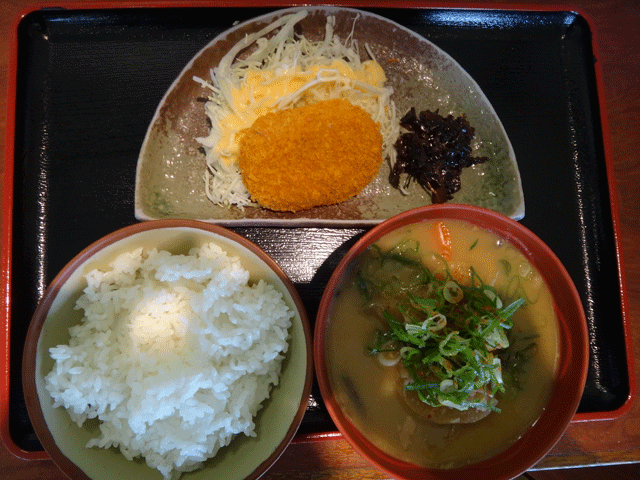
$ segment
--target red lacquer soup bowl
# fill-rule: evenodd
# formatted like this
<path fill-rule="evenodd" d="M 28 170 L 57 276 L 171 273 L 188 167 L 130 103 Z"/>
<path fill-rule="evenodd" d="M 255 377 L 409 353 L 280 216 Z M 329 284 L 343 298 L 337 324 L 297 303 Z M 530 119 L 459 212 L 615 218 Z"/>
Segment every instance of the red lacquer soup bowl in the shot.
<path fill-rule="evenodd" d="M 461 205 L 447 204 L 428 206 L 410 210 L 387 220 L 366 233 L 348 251 L 332 274 L 320 303 L 315 326 L 314 361 L 322 397 L 335 424 L 354 449 L 375 466 L 395 478 L 406 479 L 514 478 L 534 465 L 555 445 L 576 413 L 584 389 L 588 367 L 588 336 L 586 319 L 580 297 L 568 273 L 556 255 L 532 232 L 517 222 L 501 214 L 483 208 Z M 539 369 L 534 361 L 523 368 L 537 372 L 529 375 L 530 388 L 524 387 L 512 402 L 512 406 L 498 394 L 498 407 L 504 404 L 503 412 L 494 412 L 474 423 L 439 425 L 423 417 L 413 415 L 400 382 L 395 383 L 376 379 L 379 371 L 389 372 L 371 354 L 372 337 L 359 338 L 359 331 L 371 332 L 373 328 L 367 322 L 385 326 L 383 320 L 371 320 L 369 313 L 359 316 L 358 305 L 366 302 L 350 292 L 357 292 L 355 277 L 362 281 L 361 271 L 369 271 L 360 263 L 365 253 L 385 251 L 385 238 L 401 229 L 419 230 L 445 224 L 445 238 L 439 240 L 454 251 L 446 272 L 458 268 L 456 248 L 462 257 L 478 247 L 473 235 L 496 239 L 488 245 L 506 246 L 531 269 L 526 278 L 535 278 L 544 289 L 547 301 L 526 299 L 524 309 L 532 319 L 530 324 L 544 323 L 552 335 L 536 335 L 534 355 L 549 356 L 546 386 L 537 392 L 534 380 Z M 523 326 L 514 314 L 512 328 L 514 332 Z M 526 412 L 536 404 L 536 413 L 529 418 Z M 485 251 L 473 252 L 480 263 Z M 523 275 L 506 268 L 505 275 Z M 376 431 L 367 424 L 385 425 Z M 538 303 L 538 307 L 527 307 L 526 302 Z M 458 449 L 457 457 L 446 456 Z M 403 243 L 403 236 L 392 241 Z M 369 378 L 357 380 L 358 374 Z M 472 232 L 465 237 L 464 228 Z"/>

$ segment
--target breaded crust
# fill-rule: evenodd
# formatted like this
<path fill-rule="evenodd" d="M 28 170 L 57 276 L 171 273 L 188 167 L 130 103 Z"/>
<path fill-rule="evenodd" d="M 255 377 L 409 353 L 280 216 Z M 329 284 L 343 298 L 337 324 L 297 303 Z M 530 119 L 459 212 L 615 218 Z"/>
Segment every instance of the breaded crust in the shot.
<path fill-rule="evenodd" d="M 250 128 L 241 131 L 240 152 L 238 162 L 244 183 L 251 195 L 252 200 L 269 209 L 280 211 L 298 211 L 317 206 L 339 203 L 356 195 L 377 176 L 382 160 L 382 137 L 379 127 L 367 112 L 344 99 L 337 99 L 318 102 L 287 110 L 270 113 L 258 118 Z"/>

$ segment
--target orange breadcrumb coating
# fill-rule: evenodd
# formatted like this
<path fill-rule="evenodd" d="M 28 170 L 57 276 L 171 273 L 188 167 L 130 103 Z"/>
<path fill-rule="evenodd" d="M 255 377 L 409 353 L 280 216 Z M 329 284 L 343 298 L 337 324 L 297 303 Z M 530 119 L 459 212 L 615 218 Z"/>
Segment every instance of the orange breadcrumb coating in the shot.
<path fill-rule="evenodd" d="M 258 118 L 251 127 L 241 132 L 240 147 L 238 162 L 244 183 L 254 200 L 264 207 L 279 211 L 298 211 L 317 206 L 339 203 L 356 195 L 376 177 L 382 160 L 382 137 L 379 127 L 367 112 L 344 99 L 338 99 L 318 102 L 287 110 L 270 113 Z"/>

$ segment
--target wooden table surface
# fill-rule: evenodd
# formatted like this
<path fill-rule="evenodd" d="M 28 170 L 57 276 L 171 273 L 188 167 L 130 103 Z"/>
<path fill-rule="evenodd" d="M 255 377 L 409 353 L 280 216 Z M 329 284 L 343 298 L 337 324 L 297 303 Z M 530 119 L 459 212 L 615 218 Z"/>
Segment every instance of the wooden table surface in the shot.
<path fill-rule="evenodd" d="M 599 50 L 597 54 L 602 74 L 615 173 L 616 194 L 620 202 L 619 213 L 623 267 L 626 273 L 628 296 L 628 321 L 630 325 L 634 358 L 640 358 L 640 155 L 637 144 L 640 128 L 640 36 L 637 31 L 640 20 L 640 3 L 635 0 L 582 0 L 576 8 L 576 3 L 557 0 L 553 2 L 539 1 L 536 5 L 562 6 L 568 10 L 576 9 L 589 19 L 594 30 Z M 640 462 L 640 398 L 635 397 L 627 414 L 615 419 L 573 423 L 550 453 L 534 467 L 535 471 L 565 467 L 575 467 Z M 387 478 L 384 474 L 370 466 L 341 438 L 309 442 L 294 442 L 263 479 L 291 478 L 370 479 Z M 0 0 L 0 135 L 0 169 L 4 170 L 5 160 L 8 53 L 14 20 L 29 6 L 27 0 Z M 23 460 L 12 454 L 0 443 L 0 478 L 40 478 L 55 479 L 64 477 L 50 460 Z M 425 2 L 425 6 L 449 6 L 470 7 L 472 2 Z M 520 4 L 530 6 L 530 2 L 493 2 L 492 6 L 516 7 Z M 636 382 L 640 381 L 640 362 L 635 362 Z M 2 373 L 7 370 L 2 364 Z M 534 475 L 526 478 L 541 478 Z"/>

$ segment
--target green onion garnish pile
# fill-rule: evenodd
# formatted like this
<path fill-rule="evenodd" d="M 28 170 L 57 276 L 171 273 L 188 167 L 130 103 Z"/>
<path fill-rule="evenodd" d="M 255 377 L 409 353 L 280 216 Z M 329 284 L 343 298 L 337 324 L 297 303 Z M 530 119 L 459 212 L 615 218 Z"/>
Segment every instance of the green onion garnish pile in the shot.
<path fill-rule="evenodd" d="M 504 307 L 495 289 L 482 281 L 472 268 L 470 285 L 464 285 L 454 279 L 444 261 L 445 268 L 437 275 L 432 274 L 416 257 L 417 247 L 409 244 L 404 244 L 385 253 L 376 247 L 369 250 L 374 260 L 358 271 L 357 283 L 363 298 L 371 305 L 380 307 L 388 328 L 379 330 L 369 353 L 387 358 L 395 356 L 410 375 L 404 389 L 416 392 L 421 401 L 433 407 L 443 406 L 463 411 L 472 408 L 500 411 L 495 405 L 495 394 L 505 391 L 502 370 L 501 355 L 509 350 L 513 313 L 526 301 L 521 298 Z"/>

